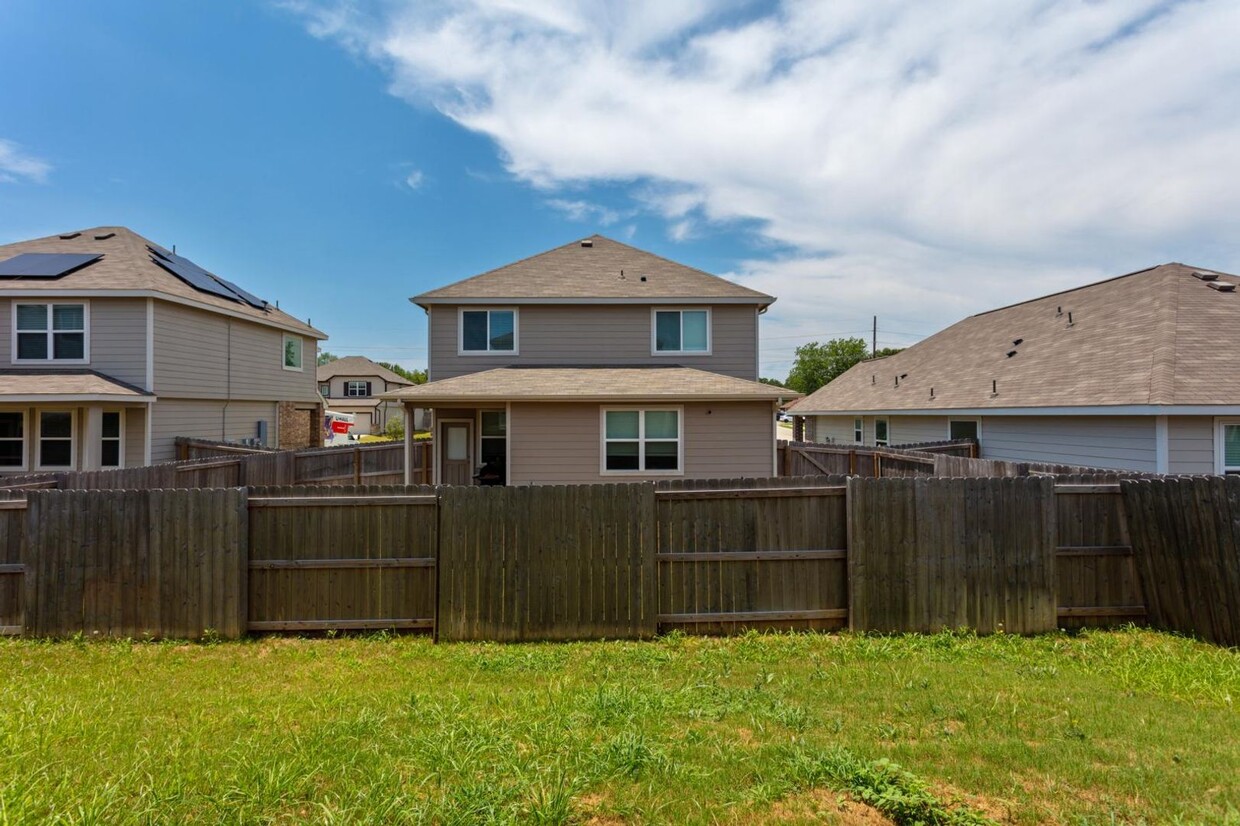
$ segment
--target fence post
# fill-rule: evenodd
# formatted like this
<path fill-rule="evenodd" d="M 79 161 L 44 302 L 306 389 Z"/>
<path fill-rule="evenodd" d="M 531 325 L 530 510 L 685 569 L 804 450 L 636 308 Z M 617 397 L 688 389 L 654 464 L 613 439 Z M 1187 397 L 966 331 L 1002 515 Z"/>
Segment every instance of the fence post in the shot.
<path fill-rule="evenodd" d="M 361 449 L 360 445 L 354 448 L 353 463 L 354 484 L 361 485 L 362 477 L 362 462 Z"/>

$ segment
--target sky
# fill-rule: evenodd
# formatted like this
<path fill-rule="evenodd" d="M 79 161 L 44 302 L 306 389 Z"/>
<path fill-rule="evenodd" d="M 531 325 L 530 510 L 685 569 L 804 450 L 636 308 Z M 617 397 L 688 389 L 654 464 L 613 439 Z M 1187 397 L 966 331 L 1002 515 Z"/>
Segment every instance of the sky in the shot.
<path fill-rule="evenodd" d="M 324 349 L 422 368 L 426 359 L 425 315 L 407 297 L 597 232 L 778 296 L 761 327 L 761 374 L 782 379 L 799 343 L 868 333 L 878 316 L 878 347 L 906 346 L 970 314 L 1169 261 L 1240 273 L 1240 4 L 1230 0 L 1098 2 L 1039 0 L 749 2 L 722 0 L 356 2 L 325 0 L 111 2 L 4 0 L 0 19 L 0 244 L 98 225 L 124 224 L 326 330 Z"/>

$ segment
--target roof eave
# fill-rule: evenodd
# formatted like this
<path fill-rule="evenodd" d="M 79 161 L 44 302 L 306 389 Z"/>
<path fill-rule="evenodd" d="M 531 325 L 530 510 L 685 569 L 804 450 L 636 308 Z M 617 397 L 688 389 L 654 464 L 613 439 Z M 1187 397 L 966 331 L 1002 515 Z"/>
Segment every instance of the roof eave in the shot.
<path fill-rule="evenodd" d="M 683 304 L 702 305 L 753 305 L 765 308 L 775 303 L 776 298 L 764 295 L 746 296 L 663 296 L 631 297 L 453 297 L 421 295 L 411 297 L 409 301 L 425 309 L 433 305 L 645 305 Z"/>
<path fill-rule="evenodd" d="M 552 395 L 546 394 L 520 396 L 497 394 L 478 396 L 467 395 L 413 396 L 393 393 L 377 396 L 381 400 L 438 406 L 457 405 L 498 404 L 513 402 L 557 403 L 591 403 L 608 402 L 638 404 L 650 401 L 667 402 L 710 402 L 733 401 L 778 402 L 789 400 L 795 396 L 763 396 L 713 393 L 707 394 L 670 393 L 666 394 L 653 393 L 629 394 Z"/>

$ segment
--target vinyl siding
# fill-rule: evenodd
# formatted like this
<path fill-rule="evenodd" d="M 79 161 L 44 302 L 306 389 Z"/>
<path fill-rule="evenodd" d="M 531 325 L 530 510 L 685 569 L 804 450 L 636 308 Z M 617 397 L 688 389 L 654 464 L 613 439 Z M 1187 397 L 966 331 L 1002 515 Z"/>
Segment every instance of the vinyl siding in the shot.
<path fill-rule="evenodd" d="M 1213 417 L 1173 417 L 1168 417 L 1168 473 L 1173 474 L 1212 474 L 1216 472 L 1214 435 L 1215 426 Z"/>
<path fill-rule="evenodd" d="M 346 384 L 350 381 L 367 381 L 371 383 L 371 392 L 374 397 L 387 391 L 387 384 L 385 380 L 377 376 L 355 375 L 339 376 L 331 378 L 329 382 L 319 382 L 318 384 L 326 383 L 330 385 L 330 399 L 347 399 L 346 392 Z"/>
<path fill-rule="evenodd" d="M 303 336 L 303 371 L 291 371 L 282 369 L 282 332 L 277 329 L 156 300 L 154 326 L 154 358 L 155 392 L 162 399 L 175 398 L 255 400 L 317 401 L 317 384 L 315 375 L 316 341 Z"/>
<path fill-rule="evenodd" d="M 563 484 L 638 481 L 641 476 L 601 475 L 600 404 L 512 404 L 510 428 L 511 484 Z M 684 478 L 769 477 L 773 472 L 773 432 L 774 408 L 770 402 L 744 402 L 740 403 L 693 403 L 684 405 Z"/>
<path fill-rule="evenodd" d="M 1154 417 L 1080 417 L 1022 417 L 988 416 L 983 419 L 980 442 L 982 458 L 1015 461 L 1078 465 L 1114 469 L 1127 469 L 1148 472 L 1156 472 L 1155 437 Z"/>
<path fill-rule="evenodd" d="M 152 462 L 156 463 L 175 460 L 175 437 L 182 436 L 219 440 L 235 440 L 257 437 L 257 422 L 264 419 L 268 424 L 268 445 L 278 444 L 277 423 L 277 403 L 273 401 L 234 401 L 226 403 L 215 399 L 161 399 L 154 406 L 152 425 Z"/>
<path fill-rule="evenodd" d="M 816 420 L 815 441 L 822 443 L 832 443 L 846 445 L 854 444 L 854 416 L 817 416 Z"/>
<path fill-rule="evenodd" d="M 458 355 L 458 306 L 435 306 L 429 315 L 431 379 L 436 380 L 511 365 L 681 365 L 751 380 L 757 380 L 757 337 L 756 306 L 718 305 L 711 307 L 711 356 L 651 355 L 652 305 L 529 305 L 518 307 L 518 354 Z"/>
<path fill-rule="evenodd" d="M 146 387 L 146 305 L 144 299 L 106 299 L 92 298 L 81 302 L 89 305 L 90 361 L 87 365 L 65 365 L 66 369 L 80 369 L 86 367 L 136 386 Z M 0 300 L 0 364 L 9 367 L 12 363 L 13 348 L 12 331 L 12 299 Z M 23 303 L 38 303 L 39 299 L 19 299 Z M 57 297 L 55 301 L 72 303 L 74 299 L 64 299 Z M 48 366 L 54 367 L 56 362 L 47 362 Z"/>
<path fill-rule="evenodd" d="M 124 411 L 123 425 L 124 441 L 124 453 L 123 462 L 125 467 L 138 467 L 144 464 L 144 449 L 146 434 L 145 422 L 147 413 L 144 408 L 129 408 Z"/>

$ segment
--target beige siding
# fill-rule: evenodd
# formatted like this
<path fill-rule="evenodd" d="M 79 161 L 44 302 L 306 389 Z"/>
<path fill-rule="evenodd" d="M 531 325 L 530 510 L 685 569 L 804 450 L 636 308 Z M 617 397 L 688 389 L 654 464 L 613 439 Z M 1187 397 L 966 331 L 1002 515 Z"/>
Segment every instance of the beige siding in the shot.
<path fill-rule="evenodd" d="M 317 381 L 315 375 L 316 342 L 303 336 L 303 371 L 284 370 L 282 366 L 282 332 L 277 329 L 157 300 L 155 304 L 154 337 L 155 392 L 162 399 L 170 398 L 317 401 Z"/>
<path fill-rule="evenodd" d="M 512 484 L 590 483 L 633 481 L 641 476 L 601 475 L 600 404 L 513 404 L 509 429 Z M 768 477 L 773 474 L 773 432 L 774 408 L 770 402 L 745 402 L 741 403 L 693 403 L 684 405 L 684 436 L 685 478 Z"/>
<path fill-rule="evenodd" d="M 815 441 L 822 443 L 830 443 L 850 445 L 854 443 L 854 420 L 852 416 L 818 416 L 816 417 Z"/>
<path fill-rule="evenodd" d="M 144 464 L 144 449 L 146 434 L 146 419 L 147 411 L 143 408 L 129 408 L 124 411 L 123 427 L 124 439 L 124 451 L 123 462 L 125 467 L 138 467 Z"/>
<path fill-rule="evenodd" d="M 1168 417 L 1168 472 L 1172 474 L 1212 474 L 1216 472 L 1215 453 L 1215 426 L 1213 417 L 1173 417 Z"/>
<path fill-rule="evenodd" d="M 711 308 L 711 356 L 651 355 L 652 306 L 646 305 L 528 305 L 518 308 L 518 354 L 458 355 L 458 307 L 436 305 L 430 314 L 430 370 L 433 381 L 508 365 L 637 365 L 642 364 L 681 365 L 751 380 L 757 380 L 757 335 L 756 306 L 718 305 Z"/>
<path fill-rule="evenodd" d="M 370 381 L 372 395 L 379 395 L 387 391 L 387 384 L 385 380 L 377 376 L 357 375 L 333 376 L 329 382 L 320 382 L 330 384 L 330 398 L 337 399 L 347 398 L 346 393 L 346 384 L 350 381 Z"/>
<path fill-rule="evenodd" d="M 81 301 L 89 306 L 89 364 L 85 366 L 125 382 L 141 387 L 146 386 L 146 303 L 144 299 L 103 299 L 95 298 Z M 12 299 L 0 300 L 0 364 L 10 366 L 12 357 Z M 79 368 L 83 365 L 66 365 L 66 369 Z M 34 301 L 38 299 L 20 299 Z"/>
<path fill-rule="evenodd" d="M 986 416 L 982 424 L 980 439 L 982 458 L 1016 461 L 1068 464 L 1115 469 L 1128 469 L 1147 472 L 1156 472 L 1155 433 L 1154 417 L 1064 416 L 1030 417 Z"/>
<path fill-rule="evenodd" d="M 949 439 L 949 418 L 945 416 L 891 416 L 889 422 L 891 444 L 909 444 L 927 442 L 943 441 Z"/>
<path fill-rule="evenodd" d="M 154 405 L 152 425 L 152 461 L 156 463 L 175 459 L 175 437 L 182 436 L 219 440 L 237 440 L 257 437 L 259 420 L 267 421 L 269 445 L 277 444 L 277 402 L 234 401 L 226 403 L 216 399 L 162 399 Z"/>

